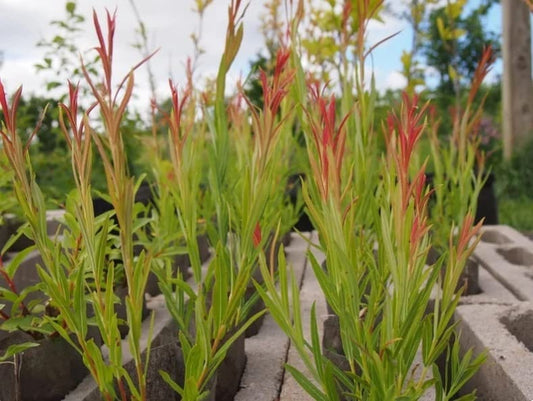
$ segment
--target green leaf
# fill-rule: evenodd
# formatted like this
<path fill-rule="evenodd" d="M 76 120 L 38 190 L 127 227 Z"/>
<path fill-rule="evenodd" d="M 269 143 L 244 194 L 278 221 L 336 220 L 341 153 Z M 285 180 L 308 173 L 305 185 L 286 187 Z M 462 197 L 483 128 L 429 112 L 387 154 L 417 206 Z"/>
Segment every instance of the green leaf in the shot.
<path fill-rule="evenodd" d="M 451 80 L 455 82 L 456 81 L 458 80 L 458 75 L 456 70 L 453 66 L 449 65 L 448 68 L 448 73 L 450 77 Z"/>
<path fill-rule="evenodd" d="M 438 17 L 436 21 L 437 25 L 437 28 L 440 36 L 443 40 L 447 40 L 448 39 L 447 30 L 445 27 L 443 20 L 441 17 Z"/>
<path fill-rule="evenodd" d="M 302 373 L 292 366 L 290 365 L 286 365 L 286 369 L 294 378 L 300 385 L 314 400 L 321 401 L 328 401 L 328 400 L 325 394 Z"/>
<path fill-rule="evenodd" d="M 165 382 L 177 393 L 183 398 L 184 391 L 183 388 L 178 385 L 170 376 L 167 372 L 160 370 L 159 369 L 159 373 Z"/>
<path fill-rule="evenodd" d="M 34 317 L 30 315 L 20 317 L 12 317 L 1 324 L 0 328 L 5 331 L 11 332 L 19 330 L 25 331 L 29 331 L 33 328 L 32 323 Z"/>
<path fill-rule="evenodd" d="M 30 348 L 38 347 L 39 345 L 38 343 L 30 342 L 26 342 L 28 343 L 16 344 L 12 345 L 7 348 L 6 352 L 2 355 L 0 355 L 0 362 L 6 361 L 7 360 L 11 358 L 15 355 L 25 351 L 26 350 Z"/>
<path fill-rule="evenodd" d="M 36 249 L 34 245 L 33 245 L 17 253 L 9 262 L 5 268 L 6 272 L 10 278 L 13 278 L 15 275 L 22 262 L 26 259 L 29 254 Z"/>
<path fill-rule="evenodd" d="M 61 86 L 62 84 L 59 82 L 55 81 L 51 81 L 46 84 L 46 88 L 47 90 L 51 90 Z"/>
<path fill-rule="evenodd" d="M 76 7 L 76 2 L 70 1 L 66 3 L 65 6 L 67 13 L 71 15 L 75 13 Z"/>

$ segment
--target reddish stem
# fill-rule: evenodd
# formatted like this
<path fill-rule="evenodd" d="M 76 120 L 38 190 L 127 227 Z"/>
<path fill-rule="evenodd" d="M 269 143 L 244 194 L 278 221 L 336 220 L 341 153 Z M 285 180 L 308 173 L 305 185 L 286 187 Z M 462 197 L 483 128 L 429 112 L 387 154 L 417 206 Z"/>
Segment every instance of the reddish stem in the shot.
<path fill-rule="evenodd" d="M 11 291 L 16 294 L 19 295 L 14 282 L 11 278 L 6 271 L 1 257 L 0 258 L 0 275 L 3 277 Z M 23 316 L 26 316 L 30 314 L 29 310 L 27 308 L 23 302 L 21 302 L 20 307 L 21 311 L 22 309 Z"/>
<path fill-rule="evenodd" d="M 4 312 L 1 310 L 0 311 L 0 317 L 5 320 L 7 320 L 11 317 L 9 316 Z"/>
<path fill-rule="evenodd" d="M 122 401 L 127 401 L 127 395 L 124 386 L 124 384 L 121 378 L 117 378 L 118 386 L 121 398 Z"/>
<path fill-rule="evenodd" d="M 8 286 L 13 293 L 18 294 L 14 281 L 10 278 L 4 267 L 2 263 L 0 263 L 0 273 L 6 282 Z"/>

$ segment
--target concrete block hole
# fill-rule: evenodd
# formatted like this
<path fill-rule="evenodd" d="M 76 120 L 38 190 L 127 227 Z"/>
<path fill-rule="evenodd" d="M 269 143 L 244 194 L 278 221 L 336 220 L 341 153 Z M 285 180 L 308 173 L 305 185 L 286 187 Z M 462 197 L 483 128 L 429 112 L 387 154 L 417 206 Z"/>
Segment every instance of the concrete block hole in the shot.
<path fill-rule="evenodd" d="M 533 352 L 533 310 L 528 310 L 524 312 L 517 314 L 511 314 L 500 318 L 501 323 L 505 326 L 508 331 L 518 340 L 524 344 L 527 349 L 531 352 Z"/>
<path fill-rule="evenodd" d="M 481 241 L 493 244 L 507 244 L 512 242 L 508 237 L 499 231 L 497 230 L 484 230 L 481 237 Z"/>
<path fill-rule="evenodd" d="M 512 264 L 516 265 L 529 266 L 533 266 L 533 253 L 523 247 L 517 246 L 516 247 L 506 248 L 498 248 L 497 252 L 504 257 L 505 260 Z"/>

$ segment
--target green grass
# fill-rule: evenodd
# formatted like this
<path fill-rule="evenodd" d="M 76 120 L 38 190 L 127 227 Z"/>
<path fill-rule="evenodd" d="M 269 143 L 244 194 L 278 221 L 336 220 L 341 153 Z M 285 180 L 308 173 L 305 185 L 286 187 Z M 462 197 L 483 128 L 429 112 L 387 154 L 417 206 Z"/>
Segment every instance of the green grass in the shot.
<path fill-rule="evenodd" d="M 517 198 L 502 198 L 498 200 L 499 216 L 499 220 L 500 224 L 509 225 L 521 231 L 529 231 L 533 232 L 533 199 L 525 196 Z"/>

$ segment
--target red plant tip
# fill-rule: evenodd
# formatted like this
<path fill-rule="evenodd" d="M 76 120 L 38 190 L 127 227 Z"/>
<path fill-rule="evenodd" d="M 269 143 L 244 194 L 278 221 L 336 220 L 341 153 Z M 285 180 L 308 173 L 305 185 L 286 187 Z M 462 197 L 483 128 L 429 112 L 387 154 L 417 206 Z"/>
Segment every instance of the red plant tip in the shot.
<path fill-rule="evenodd" d="M 166 175 L 167 181 L 170 182 L 174 182 L 176 178 L 176 176 L 174 170 L 169 170 Z"/>
<path fill-rule="evenodd" d="M 77 113 L 78 109 L 78 99 L 79 87 L 79 83 L 75 85 L 69 79 L 68 83 L 69 89 L 69 95 L 70 109 L 71 109 L 73 113 Z"/>
<path fill-rule="evenodd" d="M 341 26 L 342 28 L 342 38 L 343 42 L 346 42 L 349 38 L 350 21 L 350 17 L 352 13 L 353 8 L 352 5 L 352 1 L 348 0 L 345 0 L 343 7 L 342 14 Z"/>
<path fill-rule="evenodd" d="M 289 48 L 281 48 L 277 51 L 276 58 L 276 65 L 274 73 L 274 77 L 280 77 L 285 68 L 287 64 L 290 57 L 291 52 Z"/>
<path fill-rule="evenodd" d="M 0 102 L 1 106 L 4 116 L 5 125 L 9 128 L 9 115 L 8 110 L 9 112 L 6 95 L 3 83 L 2 82 L 0 78 Z"/>
<path fill-rule="evenodd" d="M 336 123 L 336 100 L 334 94 L 327 99 L 323 94 L 323 89 L 315 82 L 309 87 L 311 100 L 316 110 L 316 114 L 319 118 L 318 120 L 309 114 L 311 122 L 311 129 L 316 150 L 317 150 L 320 167 L 314 167 L 314 174 L 317 179 L 320 179 L 319 186 L 323 199 L 327 198 L 331 187 L 335 188 L 336 195 L 340 197 L 341 171 L 345 150 L 346 132 L 345 134 L 344 126 L 350 114 L 346 114 L 337 128 Z"/>
<path fill-rule="evenodd" d="M 428 226 L 426 223 L 426 218 L 421 216 L 415 215 L 412 224 L 411 232 L 410 237 L 410 255 L 414 256 L 415 254 L 414 250 L 420 242 L 421 238 L 426 234 L 428 230 Z"/>
<path fill-rule="evenodd" d="M 229 120 L 233 126 L 239 126 L 243 123 L 244 115 L 244 110 L 243 106 L 244 98 L 242 83 L 239 81 L 237 84 L 238 92 L 230 101 L 227 109 L 227 113 L 229 117 Z"/>
<path fill-rule="evenodd" d="M 415 207 L 420 215 L 425 215 L 425 210 L 430 197 L 433 190 L 427 192 L 425 168 L 426 170 L 426 162 L 424 164 L 416 175 L 411 185 L 412 187 L 411 191 L 412 191 L 415 203 Z"/>
<path fill-rule="evenodd" d="M 427 104 L 420 108 L 418 105 L 418 98 L 415 94 L 411 99 L 405 91 L 402 96 L 403 100 L 401 107 L 400 115 L 393 114 L 389 114 L 387 118 L 387 131 L 386 135 L 387 151 L 388 155 L 396 165 L 397 172 L 402 190 L 403 211 L 406 209 L 409 195 L 411 191 L 408 177 L 412 154 L 425 126 L 423 119 L 427 108 Z"/>
<path fill-rule="evenodd" d="M 150 103 L 151 111 L 154 112 L 158 110 L 158 107 L 156 99 L 152 97 L 150 100 Z"/>
<path fill-rule="evenodd" d="M 352 3 L 351 1 L 347 0 L 345 0 L 343 7 L 342 17 L 343 23 L 343 25 L 346 25 L 351 13 L 353 8 Z"/>
<path fill-rule="evenodd" d="M 460 230 L 458 238 L 457 249 L 457 253 L 458 257 L 462 256 L 464 252 L 468 252 L 470 243 L 473 238 L 477 236 L 482 226 L 483 221 L 478 222 L 474 227 L 474 218 L 469 212 L 463 220 L 463 224 Z"/>
<path fill-rule="evenodd" d="M 258 248 L 259 244 L 260 245 L 262 238 L 261 227 L 259 222 L 257 222 L 253 233 L 253 244 L 255 248 Z"/>
<path fill-rule="evenodd" d="M 3 84 L 0 79 L 0 105 L 3 113 L 5 129 L 8 131 L 5 133 L 1 131 L 3 138 L 11 142 L 6 135 L 7 134 L 15 135 L 16 129 L 16 115 L 18 107 L 22 92 L 22 86 L 20 86 L 14 94 L 11 100 L 11 107 L 9 106 Z M 4 127 L 0 127 L 1 129 Z"/>
<path fill-rule="evenodd" d="M 260 72 L 260 78 L 263 91 L 264 101 L 264 108 L 270 110 L 272 115 L 277 114 L 282 101 L 288 92 L 288 88 L 294 76 L 295 71 L 287 71 L 287 66 L 290 56 L 290 49 L 284 48 L 278 50 L 276 57 L 276 64 L 274 70 L 273 78 L 271 84 L 269 85 L 267 74 L 262 69 Z"/>
<path fill-rule="evenodd" d="M 180 102 L 179 93 L 177 87 L 173 83 L 173 81 L 169 78 L 169 84 L 171 92 L 172 109 L 171 116 L 169 124 L 170 129 L 175 143 L 181 143 L 184 139 L 185 135 L 182 135 L 181 122 L 182 117 L 185 106 L 190 95 L 190 90 L 185 90 L 182 94 L 182 98 Z"/>
<path fill-rule="evenodd" d="M 99 46 L 95 48 L 99 54 L 104 70 L 105 79 L 108 93 L 111 93 L 112 89 L 111 85 L 113 50 L 113 43 L 116 26 L 116 8 L 112 16 L 106 8 L 107 26 L 107 44 L 104 37 L 96 11 L 93 8 L 93 21 L 98 38 Z"/>
<path fill-rule="evenodd" d="M 494 61 L 494 56 L 492 47 L 490 45 L 484 48 L 482 56 L 475 71 L 472 81 L 471 87 L 469 93 L 468 100 L 468 104 L 472 104 L 473 101 L 483 81 L 489 72 L 491 68 Z"/>
<path fill-rule="evenodd" d="M 69 91 L 69 106 L 63 103 L 59 103 L 60 111 L 66 114 L 68 122 L 70 126 L 72 134 L 78 146 L 81 144 L 84 130 L 83 123 L 78 126 L 78 106 L 79 84 L 74 85 L 71 81 L 68 81 Z M 72 147 L 71 136 L 64 123 L 62 113 L 60 116 L 60 124 L 65 138 L 70 148 Z"/>

